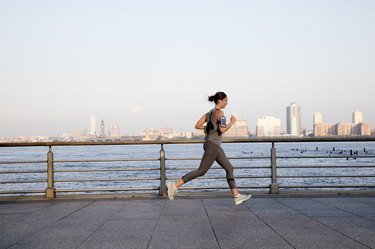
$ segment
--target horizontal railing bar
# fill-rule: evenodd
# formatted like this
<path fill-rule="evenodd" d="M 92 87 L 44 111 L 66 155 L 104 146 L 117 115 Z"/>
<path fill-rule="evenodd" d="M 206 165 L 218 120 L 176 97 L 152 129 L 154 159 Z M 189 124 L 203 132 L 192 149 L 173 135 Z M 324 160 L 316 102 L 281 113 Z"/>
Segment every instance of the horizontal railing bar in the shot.
<path fill-rule="evenodd" d="M 55 170 L 52 172 L 63 173 L 72 173 L 77 172 L 75 173 L 82 172 L 109 172 L 126 171 L 160 171 L 160 168 L 136 168 L 132 169 L 128 168 L 121 168 L 117 169 L 91 169 L 93 170 L 87 169 L 81 169 L 83 170 L 78 169 L 74 170 L 75 169 L 69 170 Z"/>
<path fill-rule="evenodd" d="M 272 176 L 270 175 L 266 175 L 268 176 L 236 176 L 236 179 L 268 179 Z M 222 179 L 226 179 L 226 177 L 212 176 L 201 176 L 203 177 L 199 177 L 195 180 L 205 180 Z M 167 180 L 177 180 L 181 178 L 175 177 L 168 177 Z"/>
<path fill-rule="evenodd" d="M 24 174 L 29 173 L 47 173 L 47 170 L 21 170 L 19 171 L 0 171 L 0 174 L 15 174 L 26 173 Z"/>
<path fill-rule="evenodd" d="M 105 178 L 101 179 L 70 179 L 58 180 L 54 180 L 55 183 L 62 182 L 99 182 L 114 181 L 112 182 L 121 181 L 141 181 L 156 180 L 160 180 L 160 178 L 116 178 L 110 179 Z"/>
<path fill-rule="evenodd" d="M 18 181 L 20 180 L 14 181 L 0 181 L 0 184 L 17 184 L 32 183 L 44 183 L 48 180 L 45 179 L 43 180 L 24 180 Z"/>
<path fill-rule="evenodd" d="M 183 187 L 179 188 L 179 190 L 183 190 L 206 189 L 228 189 L 228 186 L 211 186 L 213 187 L 207 186 L 195 186 L 193 187 Z M 260 185 L 258 186 L 242 186 L 237 188 L 240 189 L 244 189 L 255 188 L 253 189 L 261 188 L 265 188 L 269 189 L 269 185 Z"/>
<path fill-rule="evenodd" d="M 228 159 L 233 160 L 246 160 L 244 159 L 248 160 L 259 159 L 257 160 L 262 159 L 270 159 L 270 156 L 260 157 L 260 156 L 258 157 L 228 157 Z M 182 161 L 196 160 L 200 160 L 203 158 L 201 157 L 197 158 L 166 158 L 165 160 L 173 161 L 177 161 L 184 160 Z"/>
<path fill-rule="evenodd" d="M 198 168 L 196 167 L 183 167 L 179 168 L 175 167 L 171 168 L 172 167 L 166 167 L 167 170 L 195 170 Z M 235 170 L 242 169 L 270 169 L 271 166 L 266 166 L 262 167 L 234 167 Z M 223 168 L 219 167 L 211 167 L 210 170 L 223 170 Z"/>
<path fill-rule="evenodd" d="M 165 158 L 166 162 L 167 160 L 172 161 L 177 161 L 182 160 L 186 161 L 193 160 L 200 160 L 203 158 L 201 157 L 197 157 L 193 158 Z"/>
<path fill-rule="evenodd" d="M 370 178 L 375 177 L 375 175 L 330 175 L 332 176 L 327 175 L 311 176 L 307 176 L 301 175 L 303 176 L 278 176 L 278 178 L 360 178 Z"/>
<path fill-rule="evenodd" d="M 270 156 L 259 156 L 255 157 L 228 157 L 228 159 L 234 160 L 238 160 L 236 159 L 240 160 L 244 159 L 245 160 L 252 160 L 256 159 L 254 160 L 265 159 L 269 159 L 272 157 Z"/>
<path fill-rule="evenodd" d="M 154 188 L 112 188 L 104 189 L 106 188 L 96 189 L 56 189 L 56 192 L 107 192 L 124 191 L 137 191 L 154 190 L 159 190 L 158 186 Z"/>
<path fill-rule="evenodd" d="M 42 161 L 38 161 L 40 160 L 36 161 L 0 161 L 0 164 L 22 164 L 37 163 L 47 163 L 47 161 L 46 160 Z"/>
<path fill-rule="evenodd" d="M 312 169 L 317 168 L 315 169 L 324 168 L 343 168 L 347 169 L 360 168 L 371 168 L 375 167 L 375 165 L 370 165 L 364 166 L 366 165 L 352 166 L 346 166 L 342 165 L 342 166 L 337 165 L 335 166 L 277 166 L 278 169 L 284 169 L 291 168 L 289 169 L 297 168 L 295 169 L 302 168 L 310 168 Z"/>
<path fill-rule="evenodd" d="M 279 188 L 375 188 L 375 185 L 285 185 L 281 184 L 280 183 Z"/>
<path fill-rule="evenodd" d="M 78 160 L 55 160 L 52 162 L 57 163 L 66 163 L 83 162 L 127 162 L 132 161 L 130 162 L 137 161 L 160 161 L 160 159 L 159 158 L 153 159 L 155 158 L 140 158 L 138 159 L 96 159 Z"/>
<path fill-rule="evenodd" d="M 14 194 L 29 193 L 45 193 L 45 192 L 44 188 L 43 190 L 20 190 L 4 191 L 0 191 L 1 196 L 2 195 L 7 194 Z"/>
<path fill-rule="evenodd" d="M 348 158 L 354 159 L 369 158 L 375 158 L 375 155 L 367 156 L 361 156 L 357 155 L 355 156 L 277 156 L 278 159 L 298 159 L 313 158 L 330 159 Z"/>
<path fill-rule="evenodd" d="M 259 176 L 237 176 L 234 178 L 239 179 L 253 179 L 257 178 L 268 179 L 272 176 L 270 175 L 261 175 Z M 201 179 L 226 179 L 226 177 L 208 177 L 202 176 L 204 177 L 198 177 Z"/>

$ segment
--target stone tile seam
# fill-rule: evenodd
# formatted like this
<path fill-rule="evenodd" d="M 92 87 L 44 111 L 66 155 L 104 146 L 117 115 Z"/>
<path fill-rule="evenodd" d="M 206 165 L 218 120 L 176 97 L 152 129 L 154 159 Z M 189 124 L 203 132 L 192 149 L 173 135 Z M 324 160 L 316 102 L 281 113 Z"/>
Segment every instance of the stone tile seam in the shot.
<path fill-rule="evenodd" d="M 285 206 L 294 210 L 304 216 L 315 221 L 316 222 L 338 233 L 344 236 L 345 237 L 350 239 L 366 247 L 371 249 L 373 247 L 371 247 L 356 239 L 349 236 L 350 235 L 345 234 L 342 232 L 324 223 L 313 217 L 308 215 L 297 209 L 287 205 L 287 204 L 281 202 L 281 204 L 285 205 Z M 328 204 L 322 203 L 323 204 L 327 206 L 329 206 Z M 343 209 L 342 211 L 344 211 Z"/>
<path fill-rule="evenodd" d="M 321 203 L 325 205 L 339 210 L 350 214 L 364 219 L 372 222 L 375 222 L 375 220 L 371 219 L 355 213 L 344 209 L 338 207 L 333 205 L 322 202 L 315 199 L 310 199 L 315 201 Z"/>
<path fill-rule="evenodd" d="M 35 231 L 28 236 L 25 236 L 27 237 L 21 239 L 7 247 L 7 249 L 12 247 L 16 245 L 22 241 L 26 240 L 31 237 L 35 235 L 35 234 L 44 230 L 62 220 L 71 215 L 88 206 L 92 204 L 93 202 L 93 201 L 79 208 L 73 212 L 68 214 L 61 218 L 56 220 L 53 222 L 49 224 L 48 224 L 37 231 Z M 51 207 L 55 205 L 54 203 L 53 205 L 47 207 Z M 43 209 L 45 209 L 44 207 Z"/>
<path fill-rule="evenodd" d="M 163 203 L 163 206 L 156 221 L 151 234 L 149 241 L 148 241 L 146 249 L 148 249 L 150 246 L 152 240 L 154 236 L 156 228 L 158 225 L 160 219 L 162 215 L 164 209 L 167 202 L 165 200 Z"/>
<path fill-rule="evenodd" d="M 275 233 L 283 240 L 291 246 L 292 248 L 296 249 L 296 247 L 284 237 L 275 229 L 269 224 L 254 212 L 249 209 L 250 208 L 246 206 L 247 210 L 253 214 L 268 227 Z"/>
<path fill-rule="evenodd" d="M 205 212 L 210 225 L 214 236 L 218 245 L 219 248 L 221 249 L 221 246 L 215 231 L 212 223 L 210 218 L 208 214 L 208 212 L 205 205 L 204 206 L 204 202 L 202 199 L 201 202 L 203 206 Z"/>
<path fill-rule="evenodd" d="M 113 212 L 115 213 L 113 214 L 105 221 L 94 231 L 83 240 L 76 248 L 77 249 L 80 247 L 88 240 L 98 231 L 107 223 L 105 222 L 111 219 L 111 218 L 123 210 L 127 205 L 127 203 L 125 203 L 122 208 L 120 208 L 117 212 Z M 91 204 L 95 203 L 95 201 L 93 202 L 86 206 L 92 205 Z"/>

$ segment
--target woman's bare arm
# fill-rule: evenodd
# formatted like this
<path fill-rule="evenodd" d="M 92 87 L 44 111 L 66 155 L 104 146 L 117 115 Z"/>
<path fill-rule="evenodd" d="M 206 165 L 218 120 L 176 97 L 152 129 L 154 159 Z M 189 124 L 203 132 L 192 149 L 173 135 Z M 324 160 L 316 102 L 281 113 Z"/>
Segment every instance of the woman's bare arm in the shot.
<path fill-rule="evenodd" d="M 207 120 L 206 119 L 207 114 L 204 114 L 198 121 L 195 126 L 195 129 L 203 130 L 205 128 L 204 124 L 205 124 Z"/>

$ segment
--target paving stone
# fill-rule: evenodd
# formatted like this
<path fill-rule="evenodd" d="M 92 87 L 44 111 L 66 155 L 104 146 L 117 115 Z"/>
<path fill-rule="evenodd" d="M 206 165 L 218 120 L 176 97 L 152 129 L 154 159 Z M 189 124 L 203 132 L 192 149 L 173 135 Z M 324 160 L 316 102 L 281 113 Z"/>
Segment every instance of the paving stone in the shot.
<path fill-rule="evenodd" d="M 48 205 L 48 208 L 44 205 L 40 205 L 40 210 L 33 210 L 33 212 L 23 215 L 22 219 L 18 219 L 11 221 L 4 225 L 2 227 L 0 234 L 0 248 L 6 248 L 22 240 L 24 240 L 46 227 L 71 214 L 76 212 L 78 210 L 92 202 L 53 202 L 53 205 Z M 21 202 L 27 210 L 28 203 L 26 202 Z M 35 208 L 32 202 L 31 208 Z"/>
<path fill-rule="evenodd" d="M 193 216 L 189 217 L 184 216 L 178 217 L 169 216 L 160 218 L 157 224 L 156 228 L 149 246 L 149 248 L 161 248 L 166 249 L 173 248 L 197 248 L 204 249 L 219 248 L 219 246 L 209 221 L 207 217 L 202 218 Z"/>
<path fill-rule="evenodd" d="M 256 249 L 265 248 L 273 248 L 277 249 L 288 248 L 293 248 L 291 245 L 275 232 L 261 220 L 257 217 L 248 209 L 244 206 L 241 206 L 234 208 L 228 205 L 223 205 L 219 202 L 205 201 L 205 206 L 214 229 L 215 233 L 220 245 L 220 248 L 252 248 Z"/>
<path fill-rule="evenodd" d="M 288 210 L 274 210 L 271 214 L 268 209 L 267 211 L 257 210 L 254 213 L 277 232 L 281 236 L 292 245 L 297 248 L 366 248 L 365 246 L 330 228 L 321 223 L 302 214 L 293 209 Z M 340 220 L 342 217 L 338 217 Z"/>
<path fill-rule="evenodd" d="M 352 216 L 351 217 L 347 217 L 340 219 L 335 218 L 331 217 L 317 217 L 317 220 L 333 229 L 334 229 L 344 234 L 349 237 L 358 241 L 371 248 L 375 248 L 375 222 L 364 219 L 360 217 Z"/>
<path fill-rule="evenodd" d="M 138 220 L 132 219 L 134 220 L 111 220 L 106 223 L 78 248 L 81 249 L 113 249 L 123 248 L 132 249 L 138 249 L 147 248 L 149 242 L 151 238 L 157 219 Z"/>
<path fill-rule="evenodd" d="M 0 248 L 62 248 L 152 248 L 156 249 L 181 248 L 213 249 L 252 248 L 356 248 L 375 248 L 375 221 L 373 221 L 375 197 L 354 198 L 350 197 L 316 198 L 253 198 L 239 206 L 234 206 L 232 198 L 225 197 L 209 198 L 177 198 L 173 201 L 163 198 L 147 199 L 63 201 L 27 202 L 29 201 L 0 203 Z"/>

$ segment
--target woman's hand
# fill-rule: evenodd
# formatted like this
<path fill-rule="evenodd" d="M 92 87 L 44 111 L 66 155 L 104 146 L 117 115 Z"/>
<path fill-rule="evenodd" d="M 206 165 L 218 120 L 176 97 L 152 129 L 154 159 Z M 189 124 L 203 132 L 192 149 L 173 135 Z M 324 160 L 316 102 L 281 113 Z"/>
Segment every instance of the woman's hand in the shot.
<path fill-rule="evenodd" d="M 230 121 L 231 123 L 235 123 L 237 121 L 237 117 L 233 115 L 231 115 Z"/>

